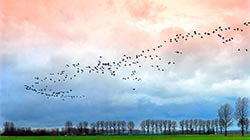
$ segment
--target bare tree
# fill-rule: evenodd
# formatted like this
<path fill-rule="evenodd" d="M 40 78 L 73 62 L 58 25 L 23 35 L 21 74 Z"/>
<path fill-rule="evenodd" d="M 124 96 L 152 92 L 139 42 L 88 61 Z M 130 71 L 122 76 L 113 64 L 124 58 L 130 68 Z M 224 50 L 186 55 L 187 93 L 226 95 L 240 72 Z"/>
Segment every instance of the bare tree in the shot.
<path fill-rule="evenodd" d="M 167 122 L 168 132 L 170 135 L 171 131 L 172 124 L 171 120 L 168 120 Z"/>
<path fill-rule="evenodd" d="M 207 133 L 210 133 L 211 127 L 211 122 L 212 121 L 208 120 L 206 122 Z"/>
<path fill-rule="evenodd" d="M 99 133 L 100 133 L 99 129 L 100 131 L 100 121 L 97 121 L 96 124 L 96 132 Z"/>
<path fill-rule="evenodd" d="M 126 127 L 126 122 L 124 121 L 122 121 L 121 124 L 123 135 L 125 133 Z"/>
<path fill-rule="evenodd" d="M 235 118 L 238 122 L 238 126 L 241 128 L 241 132 L 242 136 L 244 136 L 244 132 L 246 125 L 246 120 L 248 116 L 248 98 L 244 97 L 245 98 L 239 98 L 237 99 L 235 109 L 236 109 L 235 112 Z"/>
<path fill-rule="evenodd" d="M 223 122 L 220 118 L 219 121 L 220 134 L 222 134 L 223 128 Z"/>
<path fill-rule="evenodd" d="M 83 123 L 83 128 L 86 130 L 88 127 L 88 123 L 89 122 L 85 121 Z"/>
<path fill-rule="evenodd" d="M 104 122 L 105 133 L 108 133 L 109 131 L 109 122 L 107 121 Z"/>
<path fill-rule="evenodd" d="M 131 135 L 135 126 L 134 122 L 133 121 L 129 121 L 127 125 L 128 129 L 130 133 Z"/>
<path fill-rule="evenodd" d="M 167 120 L 163 120 L 164 133 L 165 134 L 167 130 Z"/>
<path fill-rule="evenodd" d="M 110 133 L 112 133 L 113 122 L 112 121 L 108 121 L 108 124 Z"/>
<path fill-rule="evenodd" d="M 247 117 L 246 121 L 246 125 L 245 130 L 247 134 L 249 128 L 250 122 L 249 124 L 249 119 Z"/>
<path fill-rule="evenodd" d="M 182 135 L 184 132 L 184 120 L 182 120 L 179 122 L 179 126 L 181 130 Z"/>
<path fill-rule="evenodd" d="M 3 126 L 4 124 L 4 132 L 7 134 L 10 130 L 10 125 L 9 127 L 10 123 L 11 122 L 4 122 Z"/>
<path fill-rule="evenodd" d="M 202 126 L 203 134 L 205 134 L 206 130 L 206 121 L 202 120 Z"/>
<path fill-rule="evenodd" d="M 146 123 L 147 134 L 149 134 L 150 130 L 150 120 L 146 120 L 145 125 Z"/>
<path fill-rule="evenodd" d="M 163 120 L 159 120 L 159 128 L 161 135 L 163 131 L 162 126 L 163 128 Z"/>
<path fill-rule="evenodd" d="M 104 121 L 100 121 L 101 131 L 103 134 L 104 130 Z"/>
<path fill-rule="evenodd" d="M 196 118 L 193 122 L 193 125 L 195 133 L 197 133 L 198 125 L 198 120 Z"/>
<path fill-rule="evenodd" d="M 193 120 L 189 120 L 189 129 L 191 132 L 192 134 L 193 132 Z"/>
<path fill-rule="evenodd" d="M 146 121 L 144 120 L 143 120 L 140 125 L 141 127 L 142 132 L 143 130 L 143 134 L 145 134 L 146 125 Z"/>
<path fill-rule="evenodd" d="M 211 130 L 214 135 L 215 132 L 215 120 L 212 120 L 211 123 Z"/>
<path fill-rule="evenodd" d="M 82 135 L 83 131 L 83 123 L 81 122 L 80 121 L 77 125 L 78 132 L 79 131 Z"/>
<path fill-rule="evenodd" d="M 114 132 L 114 134 L 116 134 L 117 122 L 115 121 L 113 121 L 112 125 Z"/>
<path fill-rule="evenodd" d="M 155 125 L 155 121 L 153 120 L 151 120 L 150 123 L 151 129 L 151 133 L 154 134 Z"/>
<path fill-rule="evenodd" d="M 224 128 L 225 133 L 224 133 L 226 137 L 227 135 L 227 131 L 228 127 L 229 127 L 233 124 L 232 115 L 233 110 L 231 106 L 229 104 L 225 104 L 221 106 L 218 111 L 218 115 L 220 120 L 221 120 L 223 128 Z"/>
<path fill-rule="evenodd" d="M 117 121 L 117 129 L 119 135 L 121 131 L 121 121 Z"/>
<path fill-rule="evenodd" d="M 10 122 L 10 132 L 13 133 L 14 133 L 15 129 L 15 126 L 13 122 Z"/>
<path fill-rule="evenodd" d="M 96 130 L 96 123 L 92 122 L 90 125 L 92 133 L 91 131 L 91 133 L 95 134 Z"/>
<path fill-rule="evenodd" d="M 184 124 L 186 131 L 186 133 L 188 133 L 189 125 L 189 121 L 187 120 L 185 120 Z"/>
<path fill-rule="evenodd" d="M 215 126 L 216 134 L 220 133 L 218 132 L 219 128 L 219 123 L 218 119 L 215 119 Z"/>
<path fill-rule="evenodd" d="M 211 132 L 210 131 L 210 127 L 211 123 L 210 120 L 208 120 L 206 121 L 206 125 L 207 133 Z"/>
<path fill-rule="evenodd" d="M 199 131 L 198 129 L 199 132 L 198 133 L 200 134 L 202 130 L 202 124 L 203 124 L 202 120 L 198 120 L 198 125 L 199 129 L 198 127 Z"/>
<path fill-rule="evenodd" d="M 70 134 L 72 130 L 73 124 L 71 121 L 66 121 L 65 124 L 65 130 L 66 130 L 68 134 Z"/>
<path fill-rule="evenodd" d="M 171 124 L 172 122 L 172 132 L 175 133 L 176 131 L 177 124 L 176 121 L 172 121 Z"/>
<path fill-rule="evenodd" d="M 158 134 L 159 128 L 159 120 L 155 120 L 155 126 L 156 134 Z"/>

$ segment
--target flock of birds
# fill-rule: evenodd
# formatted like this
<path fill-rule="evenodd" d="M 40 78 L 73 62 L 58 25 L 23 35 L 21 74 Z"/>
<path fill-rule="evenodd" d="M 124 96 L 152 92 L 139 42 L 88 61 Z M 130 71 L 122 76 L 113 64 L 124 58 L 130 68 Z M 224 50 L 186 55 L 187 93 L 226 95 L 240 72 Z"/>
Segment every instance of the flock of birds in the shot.
<path fill-rule="evenodd" d="M 159 45 L 154 48 L 150 49 L 143 50 L 139 53 L 134 56 L 130 56 L 125 54 L 119 59 L 117 61 L 107 62 L 103 61 L 103 56 L 99 56 L 99 59 L 96 65 L 92 65 L 82 66 L 80 63 L 68 64 L 65 65 L 65 69 L 58 72 L 50 73 L 44 77 L 40 77 L 38 76 L 34 77 L 34 83 L 30 85 L 24 85 L 26 90 L 33 91 L 33 93 L 46 96 L 47 98 L 54 97 L 64 100 L 68 98 L 75 99 L 81 99 L 85 98 L 85 95 L 77 95 L 71 94 L 73 91 L 73 89 L 63 90 L 58 91 L 53 89 L 54 85 L 53 84 L 70 81 L 75 79 L 82 74 L 86 73 L 90 74 L 95 73 L 103 75 L 107 74 L 114 77 L 118 75 L 117 71 L 123 68 L 128 68 L 133 69 L 128 75 L 124 76 L 124 72 L 121 78 L 123 80 L 130 80 L 138 82 L 142 80 L 142 78 L 138 77 L 137 74 L 142 68 L 142 61 L 146 62 L 151 61 L 155 62 L 156 61 L 164 61 L 157 53 L 158 50 L 166 46 L 163 45 L 168 42 L 164 39 L 164 44 Z M 222 34 L 222 32 L 229 31 L 231 30 L 237 32 L 242 32 L 245 30 L 238 27 L 234 28 L 230 27 L 222 27 L 220 26 L 209 32 L 201 33 L 197 31 L 193 31 L 192 33 L 182 34 L 176 34 L 174 38 L 169 39 L 169 43 L 177 43 L 183 40 L 187 41 L 190 37 L 191 38 L 197 37 L 201 39 L 205 39 L 208 35 L 209 36 L 215 35 L 220 38 L 223 44 L 228 43 L 234 40 L 234 37 L 225 38 Z M 157 63 L 149 66 L 158 71 L 164 72 L 166 69 Z M 177 63 L 174 61 L 168 61 L 162 64 L 170 65 L 174 65 Z M 184 53 L 179 50 L 174 52 L 178 55 L 182 55 Z M 246 22 L 242 25 L 246 26 L 250 26 L 250 22 Z M 71 69 L 71 72 L 68 73 L 68 69 Z M 244 51 L 248 52 L 248 49 L 244 49 Z M 133 92 L 137 88 L 132 88 Z M 238 51 L 243 51 L 242 49 L 238 49 Z"/>
<path fill-rule="evenodd" d="M 190 38 L 192 38 L 197 37 L 203 39 L 205 39 L 205 37 L 215 35 L 220 38 L 223 44 L 229 43 L 230 42 L 234 40 L 234 37 L 231 37 L 227 38 L 221 34 L 223 32 L 233 30 L 231 31 L 237 32 L 241 32 L 245 31 L 243 29 L 238 27 L 234 28 L 230 27 L 226 27 L 218 26 L 220 27 L 216 28 L 213 30 L 209 32 L 206 32 L 202 33 L 197 31 L 193 31 L 193 33 L 188 33 L 184 35 L 180 34 L 176 34 L 175 38 L 173 38 L 169 39 L 169 42 L 172 43 L 176 42 L 176 43 L 180 41 L 181 40 L 189 41 L 187 40 Z M 249 22 L 244 22 L 243 25 L 246 26 L 250 25 Z"/>

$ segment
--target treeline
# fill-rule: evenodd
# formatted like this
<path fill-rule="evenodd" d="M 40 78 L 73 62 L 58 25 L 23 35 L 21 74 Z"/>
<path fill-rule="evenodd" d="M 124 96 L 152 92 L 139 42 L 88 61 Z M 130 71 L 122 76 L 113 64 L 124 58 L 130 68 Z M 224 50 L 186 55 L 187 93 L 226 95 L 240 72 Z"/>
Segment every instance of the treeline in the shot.
<path fill-rule="evenodd" d="M 65 135 L 121 135 L 144 134 L 200 134 L 216 134 L 218 128 L 217 124 L 218 120 L 182 120 L 178 122 L 173 120 L 144 120 L 140 123 L 141 129 L 135 129 L 135 123 L 132 121 L 99 121 L 90 123 L 90 124 L 86 121 L 80 122 L 75 125 L 70 121 L 65 121 L 65 127 L 60 129 L 59 128 L 47 129 L 42 129 L 20 128 L 15 128 L 14 123 L 12 122 L 4 122 L 4 133 L 1 135 L 16 136 L 22 136 L 26 135 L 33 136 L 41 136 L 50 135 L 54 136 Z M 177 129 L 179 125 L 179 130 Z"/>
<path fill-rule="evenodd" d="M 2 135 L 13 136 L 50 136 L 79 135 L 119 135 L 148 134 L 162 134 L 166 135 L 185 134 L 220 134 L 224 133 L 226 137 L 229 129 L 233 124 L 234 119 L 237 123 L 237 125 L 240 129 L 243 137 L 246 131 L 247 132 L 249 127 L 248 110 L 248 98 L 238 98 L 235 105 L 235 110 L 233 113 L 233 109 L 229 104 L 225 104 L 221 106 L 218 110 L 218 118 L 211 120 L 207 120 L 195 119 L 175 121 L 176 120 L 144 120 L 140 122 L 140 128 L 135 129 L 135 123 L 132 121 L 99 121 L 90 123 L 86 121 L 80 122 L 74 125 L 71 121 L 65 121 L 64 128 L 44 129 L 18 128 L 16 128 L 13 122 L 4 122 L 4 130 Z"/>
<path fill-rule="evenodd" d="M 16 128 L 13 122 L 5 122 L 4 125 L 4 131 L 1 135 L 10 136 L 49 136 L 49 135 L 53 136 L 76 135 L 121 135 L 136 134 L 140 134 L 140 130 L 133 129 L 135 128 L 135 123 L 132 121 L 127 121 L 129 122 L 123 121 L 99 121 L 90 123 L 90 124 L 86 121 L 80 122 L 75 125 L 73 125 L 72 121 L 66 121 L 65 123 L 65 127 L 63 128 L 41 129 L 21 128 Z"/>
<path fill-rule="evenodd" d="M 140 127 L 141 125 L 141 130 L 143 133 L 144 134 L 218 134 L 219 132 L 219 128 L 220 128 L 218 119 L 212 120 L 207 120 L 196 119 L 192 120 L 182 120 L 178 122 L 171 120 L 145 120 L 141 122 Z"/>

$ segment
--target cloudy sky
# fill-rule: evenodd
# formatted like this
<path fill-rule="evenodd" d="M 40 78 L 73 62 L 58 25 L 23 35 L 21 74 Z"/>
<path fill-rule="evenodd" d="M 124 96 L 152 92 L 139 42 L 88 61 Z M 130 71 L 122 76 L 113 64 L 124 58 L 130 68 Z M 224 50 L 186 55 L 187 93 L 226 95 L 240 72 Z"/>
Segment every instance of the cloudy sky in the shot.
<path fill-rule="evenodd" d="M 250 48 L 250 27 L 243 26 L 244 22 L 249 21 L 250 1 L 246 0 L 131 0 L 105 0 L 101 1 L 95 0 L 75 0 L 71 1 L 61 0 L 17 0 L 0 0 L 0 116 L 1 128 L 3 121 L 13 121 L 17 126 L 34 127 L 51 127 L 62 126 L 67 119 L 75 122 L 86 120 L 90 122 L 100 120 L 132 120 L 138 122 L 144 119 L 175 119 L 175 120 L 196 118 L 205 119 L 214 119 L 217 115 L 217 110 L 220 105 L 227 102 L 234 106 L 235 98 L 245 96 L 250 98 L 250 54 L 244 51 L 238 52 L 238 48 Z M 34 83 L 34 77 L 39 76 L 43 77 L 52 72 L 57 72 L 65 68 L 65 64 L 79 63 L 83 66 L 96 64 L 100 55 L 107 61 L 115 61 L 121 58 L 123 54 L 133 56 L 146 49 L 154 48 L 173 37 L 178 33 L 186 34 L 195 30 L 201 32 L 210 31 L 219 26 L 228 27 L 239 27 L 244 28 L 244 32 L 237 32 L 229 31 L 222 34 L 227 37 L 235 37 L 234 41 L 223 45 L 218 37 L 212 36 L 202 39 L 195 38 L 175 44 L 166 43 L 157 53 L 163 60 L 159 62 L 145 60 L 141 62 L 143 68 L 137 72 L 143 81 L 138 82 L 121 80 L 122 76 L 129 74 L 127 69 L 121 69 L 115 78 L 109 75 L 91 74 L 83 74 L 74 80 L 59 84 L 50 85 L 59 90 L 70 88 L 74 90 L 73 95 L 86 95 L 85 99 L 68 100 L 64 101 L 56 98 L 47 98 L 25 90 L 24 85 Z M 158 72 L 148 66 L 156 63 L 167 69 L 163 72 Z M 166 66 L 167 61 L 175 61 L 176 65 Z M 182 55 L 176 55 L 175 50 L 182 50 Z M 131 88 L 137 88 L 133 92 Z"/>

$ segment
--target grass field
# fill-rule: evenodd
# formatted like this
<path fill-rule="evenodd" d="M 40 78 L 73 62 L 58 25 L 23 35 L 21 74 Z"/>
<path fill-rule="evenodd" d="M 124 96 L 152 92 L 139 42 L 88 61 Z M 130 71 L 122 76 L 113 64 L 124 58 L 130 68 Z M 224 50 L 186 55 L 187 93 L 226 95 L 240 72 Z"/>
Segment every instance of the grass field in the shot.
<path fill-rule="evenodd" d="M 146 136 L 46 136 L 36 137 L 32 136 L 22 137 L 3 137 L 5 136 L 0 137 L 0 140 L 250 140 L 250 135 L 243 137 L 239 135 L 230 135 L 226 137 L 225 137 L 222 135 L 177 135 L 173 136 L 165 135 L 157 135 L 151 136 L 153 135 L 148 135 Z"/>

